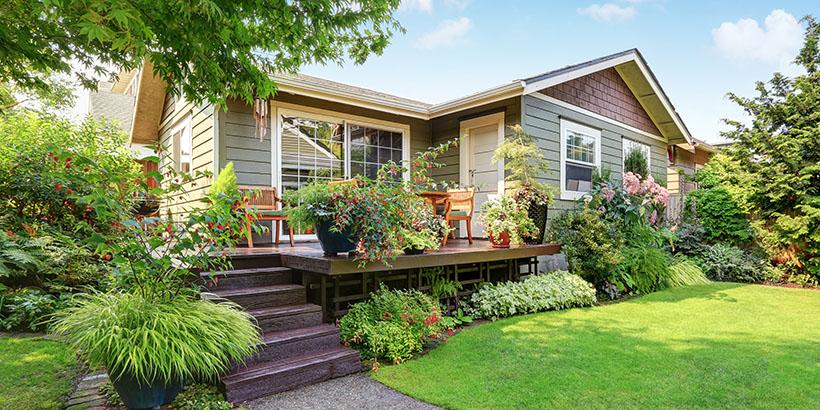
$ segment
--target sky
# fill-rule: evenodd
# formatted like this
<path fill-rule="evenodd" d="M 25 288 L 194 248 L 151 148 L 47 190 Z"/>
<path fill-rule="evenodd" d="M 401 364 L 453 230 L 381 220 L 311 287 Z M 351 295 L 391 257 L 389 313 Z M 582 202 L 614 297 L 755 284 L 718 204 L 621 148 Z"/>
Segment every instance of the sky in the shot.
<path fill-rule="evenodd" d="M 756 1 L 615 0 L 610 2 L 597 1 L 451 0 L 404 0 L 396 16 L 406 30 L 405 34 L 397 34 L 382 56 L 372 56 L 362 65 L 313 65 L 302 68 L 303 73 L 431 103 L 443 102 L 522 78 L 632 48 L 639 49 L 694 137 L 710 142 L 722 142 L 720 131 L 727 130 L 721 118 L 744 119 L 744 113 L 724 96 L 730 91 L 743 96 L 754 96 L 755 81 L 768 80 L 776 70 L 793 76 L 799 72 L 791 62 L 801 46 L 803 33 L 799 19 L 808 13 L 820 17 L 819 0 Z M 82 93 L 73 112 L 82 116 L 87 106 L 87 93 Z"/>
<path fill-rule="evenodd" d="M 717 1 L 711 2 L 663 0 L 569 1 L 465 0 L 404 0 L 396 16 L 407 32 L 396 36 L 382 56 L 373 56 L 363 65 L 307 66 L 304 73 L 431 103 L 442 102 L 546 71 L 632 48 L 638 48 L 693 135 L 709 142 L 721 142 L 722 118 L 744 119 L 743 112 L 724 96 L 729 91 L 745 96 L 754 96 L 754 81 L 768 80 L 776 70 L 793 75 L 799 72 L 791 63 L 802 43 L 803 29 L 798 20 L 806 14 L 820 15 L 820 1 Z"/>

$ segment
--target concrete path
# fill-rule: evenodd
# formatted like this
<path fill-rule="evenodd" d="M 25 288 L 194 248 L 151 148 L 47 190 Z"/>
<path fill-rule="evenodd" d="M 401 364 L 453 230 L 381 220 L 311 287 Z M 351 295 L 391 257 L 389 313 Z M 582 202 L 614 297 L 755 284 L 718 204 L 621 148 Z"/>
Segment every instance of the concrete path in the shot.
<path fill-rule="evenodd" d="M 417 409 L 432 410 L 441 408 L 417 400 L 389 388 L 371 379 L 363 374 L 355 374 L 294 390 L 261 398 L 245 403 L 245 407 L 251 410 L 311 409 L 380 409 L 413 410 Z"/>

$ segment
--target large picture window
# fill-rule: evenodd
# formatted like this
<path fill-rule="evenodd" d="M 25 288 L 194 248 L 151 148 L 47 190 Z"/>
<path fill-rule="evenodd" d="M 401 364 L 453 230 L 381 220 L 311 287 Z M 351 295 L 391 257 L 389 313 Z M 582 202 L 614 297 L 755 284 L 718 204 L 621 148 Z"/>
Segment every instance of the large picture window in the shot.
<path fill-rule="evenodd" d="M 624 137 L 623 141 L 623 155 L 624 161 L 630 152 L 636 150 L 641 151 L 646 159 L 647 163 L 647 168 L 651 170 L 651 150 L 649 145 L 641 143 L 625 138 Z"/>
<path fill-rule="evenodd" d="M 409 138 L 402 129 L 385 126 L 373 125 L 351 118 L 350 121 L 344 118 L 292 111 L 288 109 L 281 109 L 279 117 L 278 170 L 274 168 L 275 175 L 274 183 L 279 185 L 281 193 L 297 189 L 313 181 L 337 181 L 351 178 L 359 175 L 374 178 L 380 166 L 390 161 L 401 163 L 407 154 L 405 138 Z M 295 231 L 300 234 L 312 233 L 295 226 Z M 284 233 L 288 231 L 283 226 Z"/>
<path fill-rule="evenodd" d="M 561 198 L 570 200 L 578 198 L 591 190 L 592 186 L 593 175 L 600 166 L 600 144 L 601 134 L 600 130 L 562 119 L 560 124 L 561 142 L 561 167 L 560 172 Z"/>

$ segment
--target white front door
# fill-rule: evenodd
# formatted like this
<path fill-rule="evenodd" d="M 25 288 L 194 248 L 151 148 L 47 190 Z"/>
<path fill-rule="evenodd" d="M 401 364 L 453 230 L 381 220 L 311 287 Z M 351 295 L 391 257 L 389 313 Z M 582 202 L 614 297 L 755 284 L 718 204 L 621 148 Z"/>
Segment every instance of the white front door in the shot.
<path fill-rule="evenodd" d="M 476 191 L 474 212 L 472 220 L 472 233 L 474 237 L 486 237 L 480 218 L 480 207 L 488 198 L 493 197 L 503 192 L 503 164 L 492 162 L 493 153 L 503 138 L 504 126 L 504 113 L 499 113 L 465 121 L 461 125 L 463 139 L 462 158 L 462 165 L 461 180 L 462 184 L 475 187 Z"/>

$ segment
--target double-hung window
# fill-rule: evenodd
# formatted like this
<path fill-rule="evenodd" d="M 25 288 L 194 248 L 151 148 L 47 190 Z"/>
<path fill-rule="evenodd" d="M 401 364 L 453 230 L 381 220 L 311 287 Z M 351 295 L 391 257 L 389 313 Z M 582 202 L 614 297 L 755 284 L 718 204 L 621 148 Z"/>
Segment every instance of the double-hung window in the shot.
<path fill-rule="evenodd" d="M 560 119 L 560 126 L 561 141 L 560 146 L 561 153 L 560 176 L 561 199 L 571 200 L 579 198 L 590 191 L 592 187 L 593 176 L 600 166 L 601 148 L 601 131 L 587 126 L 563 119 Z"/>

